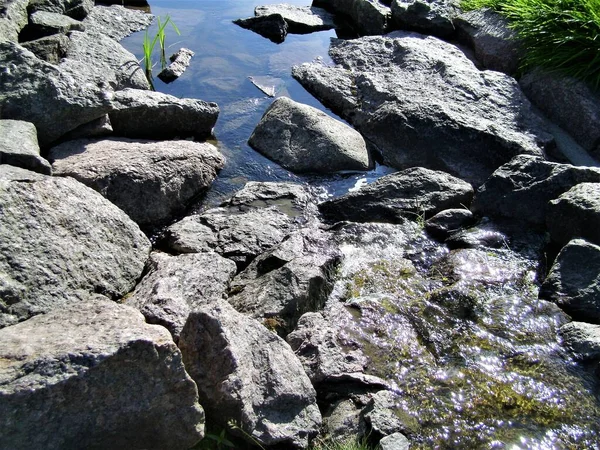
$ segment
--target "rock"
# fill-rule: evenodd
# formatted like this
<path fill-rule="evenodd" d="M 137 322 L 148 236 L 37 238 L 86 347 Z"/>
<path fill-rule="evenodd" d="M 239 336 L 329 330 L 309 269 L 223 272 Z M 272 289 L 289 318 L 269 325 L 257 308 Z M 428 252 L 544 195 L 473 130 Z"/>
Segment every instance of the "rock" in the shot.
<path fill-rule="evenodd" d="M 30 181 L 43 180 L 47 178 L 46 176 L 26 169 L 5 164 L 0 164 L 0 180 L 21 181 Z"/>
<path fill-rule="evenodd" d="M 399 29 L 414 31 L 447 39 L 453 36 L 455 32 L 453 21 L 460 11 L 456 0 L 393 0 L 391 3 L 392 21 Z"/>
<path fill-rule="evenodd" d="M 60 60 L 66 56 L 70 41 L 66 35 L 62 34 L 54 34 L 54 35 L 43 37 L 35 40 L 22 43 L 22 46 L 35 54 L 39 58 L 52 64 L 59 64 Z"/>
<path fill-rule="evenodd" d="M 428 218 L 445 209 L 469 205 L 473 195 L 473 189 L 469 184 L 444 172 L 434 171 L 420 167 L 416 167 L 381 177 L 377 181 L 358 190 L 320 204 L 319 209 L 325 218 L 330 221 L 377 222 L 384 222 L 401 223 L 407 219 L 414 220 Z"/>
<path fill-rule="evenodd" d="M 176 256 L 155 252 L 151 256 L 146 268 L 147 273 L 137 286 L 132 294 L 126 298 L 125 303 L 140 310 L 148 323 L 161 325 L 169 329 L 176 343 L 191 311 L 220 299 L 225 299 L 230 281 L 236 273 L 236 267 L 233 262 L 224 258 L 213 252 L 200 253 Z"/>
<path fill-rule="evenodd" d="M 146 13 L 140 10 L 126 8 L 120 5 L 106 6 L 96 5 L 83 22 L 88 32 L 98 33 L 115 40 L 119 41 L 135 32 L 146 29 L 154 20 L 154 16 Z"/>
<path fill-rule="evenodd" d="M 189 137 L 200 139 L 206 138 L 212 135 L 212 130 L 218 117 L 219 109 L 216 103 L 209 103 L 201 100 L 180 98 L 157 92 L 127 89 L 115 93 L 113 101 L 114 109 L 109 114 L 115 135 L 132 138 L 151 139 L 167 139 Z"/>
<path fill-rule="evenodd" d="M 237 19 L 232 22 L 241 27 L 255 32 L 277 44 L 282 43 L 286 38 L 288 31 L 288 25 L 281 14 L 273 14 L 266 16 L 259 16 L 243 19 Z"/>
<path fill-rule="evenodd" d="M 589 167 L 578 167 L 566 164 L 553 163 L 528 155 L 520 155 L 501 167 L 477 190 L 472 207 L 473 212 L 494 217 L 504 217 L 541 227 L 545 225 L 549 201 L 556 198 L 577 184 L 585 182 L 600 182 L 600 169 Z"/>
<path fill-rule="evenodd" d="M 38 139 L 41 146 L 45 147 L 66 133 L 83 124 L 103 116 L 111 109 L 108 90 L 104 78 L 99 74 L 95 74 L 91 65 L 86 62 L 62 60 L 64 64 L 55 66 L 39 59 L 33 53 L 14 43 L 0 43 L 0 106 L 3 118 L 28 121 L 34 124 L 38 132 Z"/>
<path fill-rule="evenodd" d="M 454 233 L 445 240 L 446 245 L 451 249 L 466 248 L 501 248 L 508 245 L 509 239 L 506 235 L 490 226 L 487 224 L 483 224 L 483 225 L 470 229 L 458 231 Z"/>
<path fill-rule="evenodd" d="M 5 42 L 17 42 L 20 32 L 28 23 L 28 13 L 27 8 L 30 0 L 5 0 L 0 8 L 0 43 Z"/>
<path fill-rule="evenodd" d="M 71 176 L 97 191 L 128 214 L 137 223 L 143 227 L 153 227 L 165 222 L 174 216 L 183 212 L 191 200 L 208 188 L 216 178 L 217 172 L 224 164 L 224 159 L 213 144 L 188 141 L 134 141 L 127 139 L 107 139 L 103 140 L 83 140 L 69 141 L 52 148 L 48 157 L 53 163 L 54 175 Z"/>
<path fill-rule="evenodd" d="M 23 40 L 30 40 L 49 35 L 56 34 L 65 34 L 72 31 L 84 31 L 85 27 L 82 22 L 61 14 L 43 11 L 39 11 L 30 15 L 30 24 L 25 28 L 20 36 Z"/>
<path fill-rule="evenodd" d="M 229 301 L 237 311 L 248 314 L 255 318 L 263 320 L 275 330 L 287 333 L 294 329 L 299 318 L 304 313 L 321 309 L 333 288 L 335 269 L 341 258 L 341 253 L 333 244 L 329 235 L 319 230 L 302 229 L 287 236 L 283 241 L 255 259 L 251 264 L 232 281 Z"/>
<path fill-rule="evenodd" d="M 37 139 L 37 133 L 34 125 L 28 122 L 13 120 L 0 120 L 0 164 L 7 164 L 24 168 L 44 174 L 51 174 L 52 170 L 48 161 L 40 156 L 40 151 Z"/>
<path fill-rule="evenodd" d="M 389 29 L 391 14 L 391 10 L 385 1 L 375 0 L 314 0 L 313 5 L 348 17 L 352 23 L 354 29 L 361 35 L 380 35 L 386 33 Z"/>
<path fill-rule="evenodd" d="M 199 404 L 196 386 L 184 369 L 180 352 L 164 328 L 146 324 L 141 314 L 132 308 L 104 300 L 61 308 L 0 330 L 0 355 L 3 369 L 0 376 L 0 440 L 4 448 L 19 449 L 43 448 L 48 449 L 106 448 L 150 449 L 190 448 L 204 436 L 204 412 Z"/>
<path fill-rule="evenodd" d="M 392 435 L 386 436 L 380 440 L 379 444 L 382 450 L 410 450 L 410 442 L 403 434 L 399 433 L 393 433 Z"/>
<path fill-rule="evenodd" d="M 186 368 L 198 386 L 200 402 L 206 410 L 207 420 L 225 429 L 228 420 L 234 420 L 245 433 L 264 446 L 279 445 L 283 448 L 306 448 L 309 440 L 317 435 L 322 418 L 316 403 L 316 394 L 300 363 L 287 343 L 254 320 L 237 312 L 225 302 L 217 302 L 192 313 L 181 334 L 179 343 Z"/>
<path fill-rule="evenodd" d="M 327 436 L 334 442 L 350 442 L 354 441 L 359 437 L 366 436 L 365 424 L 360 414 L 363 406 L 356 404 L 352 399 L 343 399 L 332 404 L 324 414 L 323 419 L 323 429 Z"/>
<path fill-rule="evenodd" d="M 97 193 L 71 178 L 44 177 L 40 179 L 24 181 L 0 181 L 0 207 L 2 211 L 0 231 L 0 315 L 12 315 L 22 320 L 36 314 L 43 313 L 55 308 L 82 301 L 100 293 L 114 300 L 122 297 L 134 287 L 141 274 L 150 250 L 150 242 L 135 224 L 120 210 Z"/>
<path fill-rule="evenodd" d="M 595 325 L 583 322 L 571 322 L 562 326 L 559 330 L 559 334 L 563 341 L 563 345 L 575 354 L 577 358 L 585 361 L 588 360 L 596 361 L 600 360 L 600 325 Z"/>
<path fill-rule="evenodd" d="M 269 16 L 275 14 L 281 15 L 287 24 L 289 33 L 302 34 L 331 29 L 335 28 L 334 15 L 321 8 L 315 7 L 302 7 L 286 4 L 277 4 L 275 5 L 257 6 L 254 11 L 255 17 Z"/>
<path fill-rule="evenodd" d="M 522 51 L 520 42 L 516 37 L 516 32 L 509 28 L 507 20 L 498 13 L 488 8 L 483 8 L 462 13 L 455 18 L 453 23 L 457 31 L 457 36 L 460 41 L 465 43 L 474 50 L 475 56 L 482 65 L 487 69 L 499 71 L 511 75 L 516 73 L 518 68 Z"/>
<path fill-rule="evenodd" d="M 91 66 L 109 80 L 115 79 L 115 84 L 109 82 L 115 91 L 127 88 L 132 88 L 148 90 L 150 85 L 136 57 L 117 42 L 99 33 L 91 33 L 73 32 L 69 36 L 71 41 L 67 51 L 67 58 L 87 64 Z"/>
<path fill-rule="evenodd" d="M 536 106 L 553 121 L 572 135 L 575 140 L 586 150 L 590 152 L 595 158 L 600 159 L 600 95 L 589 86 L 583 82 L 556 74 L 551 74 L 537 69 L 524 75 L 520 80 L 521 88 Z"/>
<path fill-rule="evenodd" d="M 326 173 L 344 170 L 367 170 L 372 166 L 364 139 L 359 133 L 347 125 L 310 106 L 296 102 L 286 97 L 280 97 L 272 103 L 253 132 L 248 142 L 253 148 L 278 163 L 285 168 L 294 172 L 317 172 Z"/>
<path fill-rule="evenodd" d="M 476 221 L 475 217 L 471 211 L 467 209 L 462 208 L 460 209 L 451 209 L 443 210 L 425 221 L 425 228 L 428 233 L 437 239 L 444 240 L 453 233 L 465 227 L 473 225 Z"/>
<path fill-rule="evenodd" d="M 363 409 L 363 416 L 367 424 L 371 430 L 371 436 L 376 439 L 381 440 L 383 437 L 392 435 L 396 433 L 411 434 L 418 425 L 415 419 L 407 413 L 402 413 L 399 399 L 397 395 L 389 391 L 379 391 L 373 395 L 371 400 L 367 406 Z"/>
<path fill-rule="evenodd" d="M 112 135 L 113 129 L 108 114 L 105 115 L 85 124 L 83 124 L 71 131 L 65 134 L 62 138 L 62 140 L 67 141 L 90 138 L 100 138 Z"/>
<path fill-rule="evenodd" d="M 184 73 L 186 69 L 189 65 L 194 52 L 186 48 L 182 48 L 170 57 L 171 64 L 160 72 L 158 76 L 164 83 L 169 83 L 180 77 Z"/>
<path fill-rule="evenodd" d="M 333 40 L 330 49 L 330 55 L 342 70 L 326 68 L 316 63 L 304 64 L 295 68 L 292 75 L 329 107 L 351 123 L 370 142 L 379 150 L 387 164 L 400 169 L 417 166 L 446 171 L 478 186 L 498 167 L 520 153 L 541 155 L 541 149 L 552 142 L 552 136 L 543 130 L 541 119 L 532 112 L 530 104 L 513 78 L 493 71 L 481 71 L 455 46 L 433 37 L 404 32 L 393 32 L 384 37 L 368 37 L 352 40 Z"/>
<path fill-rule="evenodd" d="M 581 239 L 574 239 L 565 246 L 558 255 L 546 279 L 540 288 L 539 297 L 546 300 L 553 301 L 576 320 L 596 323 L 600 323 L 600 247 Z"/>
<path fill-rule="evenodd" d="M 574 238 L 581 238 L 600 246 L 600 183 L 582 183 L 576 185 L 568 191 L 548 203 L 547 224 L 552 240 L 564 245 Z"/>
<path fill-rule="evenodd" d="M 42 11 L 65 15 L 77 20 L 83 20 L 90 12 L 94 6 L 94 0 L 30 0 L 28 10 L 32 13 Z"/>

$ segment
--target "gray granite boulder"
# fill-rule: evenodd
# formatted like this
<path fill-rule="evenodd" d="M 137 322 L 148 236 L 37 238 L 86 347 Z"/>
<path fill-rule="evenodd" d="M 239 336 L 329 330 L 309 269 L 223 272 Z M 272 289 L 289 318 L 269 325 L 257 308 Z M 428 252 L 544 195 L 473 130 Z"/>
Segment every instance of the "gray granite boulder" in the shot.
<path fill-rule="evenodd" d="M 83 20 L 90 12 L 94 6 L 94 0 L 30 0 L 28 8 L 31 14 L 42 11 L 65 15 L 77 20 Z"/>
<path fill-rule="evenodd" d="M 566 131 L 570 133 L 577 142 L 597 159 L 600 160 L 600 94 L 585 83 L 572 78 L 565 77 L 557 74 L 551 74 L 539 70 L 535 70 L 524 75 L 519 82 L 523 90 L 533 103 L 547 116 Z"/>
<path fill-rule="evenodd" d="M 66 133 L 83 124 L 103 116 L 112 108 L 110 101 L 111 91 L 110 85 L 102 75 L 94 72 L 93 66 L 86 62 L 66 60 L 59 66 L 55 66 L 39 59 L 31 52 L 14 43 L 0 43 L 0 106 L 3 118 L 28 121 L 36 126 L 40 146 L 45 147 Z"/>
<path fill-rule="evenodd" d="M 455 177 L 443 172 L 417 167 L 387 175 L 358 190 L 319 204 L 319 210 L 327 220 L 334 221 L 373 222 L 385 222 L 400 223 L 408 219 L 414 221 L 428 218 L 443 210 L 450 208 L 466 207 L 470 205 L 474 193 L 471 185 Z"/>
<path fill-rule="evenodd" d="M 452 209 L 443 210 L 425 221 L 425 228 L 428 233 L 437 239 L 444 240 L 453 233 L 461 229 L 474 224 L 476 219 L 471 211 L 464 208 Z"/>
<path fill-rule="evenodd" d="M 600 246 L 600 183 L 582 183 L 575 186 L 548 204 L 547 227 L 553 240 L 564 245 L 574 238 L 581 238 Z"/>
<path fill-rule="evenodd" d="M 391 18 L 391 10 L 389 6 L 389 2 L 377 0 L 313 0 L 313 6 L 320 7 L 338 14 L 349 18 L 354 29 L 361 35 L 378 35 L 383 34 L 389 31 Z"/>
<path fill-rule="evenodd" d="M 17 181 L 31 181 L 42 180 L 47 179 L 47 176 L 42 174 L 18 167 L 13 166 L 5 164 L 0 164 L 0 180 Z"/>
<path fill-rule="evenodd" d="M 529 155 L 521 155 L 516 157 L 496 170 L 492 175 L 477 191 L 473 201 L 472 210 L 477 213 L 497 217 L 503 217 L 531 224 L 540 227 L 545 225 L 550 200 L 555 199 L 579 183 L 589 182 L 600 183 L 600 168 L 584 167 L 578 167 L 567 164 L 552 163 Z"/>
<path fill-rule="evenodd" d="M 286 334 L 295 328 L 297 322 L 301 315 L 310 311 L 316 311 L 322 308 L 333 288 L 335 270 L 341 258 L 341 253 L 332 241 L 330 235 L 319 230 L 311 229 L 302 229 L 289 235 L 280 243 L 258 257 L 232 281 L 229 302 L 238 311 L 272 324 L 271 328 L 279 332 Z"/>
<path fill-rule="evenodd" d="M 102 34 L 117 41 L 119 41 L 135 32 L 146 29 L 154 20 L 154 16 L 139 10 L 127 8 L 120 5 L 104 6 L 98 5 L 93 8 L 89 14 L 83 21 L 87 31 Z"/>
<path fill-rule="evenodd" d="M 204 412 L 199 404 L 196 386 L 184 369 L 180 352 L 165 328 L 145 323 L 142 315 L 132 308 L 106 300 L 91 302 L 57 309 L 0 331 L 0 356 L 2 363 L 0 374 L 0 440 L 2 447 L 16 450 L 38 448 L 59 450 L 89 448 L 114 448 L 145 449 L 190 448 L 204 436 Z"/>
<path fill-rule="evenodd" d="M 171 62 L 168 66 L 159 73 L 158 76 L 163 82 L 170 83 L 181 76 L 189 65 L 194 52 L 185 48 L 181 48 L 169 58 Z"/>
<path fill-rule="evenodd" d="M 0 293 L 0 323 L 23 320 L 33 315 L 87 300 L 99 294 L 116 300 L 132 290 L 141 274 L 150 250 L 150 242 L 135 223 L 124 213 L 96 192 L 72 178 L 43 177 L 35 180 L 0 180 Z"/>
<path fill-rule="evenodd" d="M 382 450 L 410 450 L 410 441 L 401 433 L 393 433 L 390 435 L 386 436 L 380 440 L 379 445 Z"/>
<path fill-rule="evenodd" d="M 200 401 L 206 412 L 207 420 L 225 429 L 228 420 L 234 420 L 243 431 L 262 446 L 279 446 L 283 448 L 307 448 L 309 440 L 317 435 L 321 422 L 321 415 L 316 403 L 316 394 L 300 363 L 287 343 L 253 319 L 237 312 L 227 302 L 218 302 L 201 308 L 191 314 L 181 334 L 179 343 L 186 368 L 198 386 Z"/>
<path fill-rule="evenodd" d="M 376 439 L 381 439 L 396 433 L 409 434 L 415 431 L 413 428 L 415 419 L 405 413 L 403 415 L 399 405 L 399 396 L 391 391 L 382 390 L 374 394 L 370 402 L 363 410 L 363 416 L 367 424 L 371 431 L 371 436 Z"/>
<path fill-rule="evenodd" d="M 517 72 L 521 54 L 520 42 L 516 37 L 516 32 L 508 27 L 508 21 L 498 13 L 490 9 L 484 8 L 462 13 L 455 18 L 453 23 L 457 31 L 457 37 L 461 42 L 465 43 L 474 50 L 475 56 L 484 68 L 499 71 L 511 75 Z"/>
<path fill-rule="evenodd" d="M 179 98 L 163 93 L 133 89 L 125 89 L 115 93 L 112 99 L 113 110 L 109 114 L 115 135 L 131 138 L 152 139 L 168 139 L 190 137 L 198 139 L 206 138 L 212 135 L 212 131 L 219 114 L 219 106 L 215 103 L 193 99 Z"/>
<path fill-rule="evenodd" d="M 276 5 L 257 6 L 254 11 L 255 16 L 260 17 L 275 14 L 281 15 L 287 24 L 289 33 L 303 34 L 316 31 L 327 30 L 335 28 L 334 15 L 321 8 L 297 6 L 286 4 L 274 4 Z"/>
<path fill-rule="evenodd" d="M 28 122 L 13 120 L 0 120 L 0 164 L 7 164 L 20 167 L 38 172 L 44 174 L 51 174 L 51 167 L 48 161 L 44 158 L 40 156 L 40 151 L 37 139 L 37 134 L 35 126 Z"/>
<path fill-rule="evenodd" d="M 188 141 L 136 141 L 125 139 L 106 139 L 104 140 L 83 140 L 69 141 L 52 148 L 49 154 L 55 175 L 70 176 L 76 179 L 97 191 L 128 214 L 136 222 L 143 227 L 152 227 L 158 225 L 183 212 L 191 200 L 209 187 L 224 164 L 224 158 L 213 144 Z"/>
<path fill-rule="evenodd" d="M 87 123 L 81 125 L 64 135 L 61 140 L 67 141 L 80 139 L 95 138 L 102 138 L 111 136 L 113 134 L 113 130 L 108 113 Z"/>
<path fill-rule="evenodd" d="M 164 253 L 154 252 L 147 264 L 145 277 L 140 281 L 131 295 L 127 296 L 125 303 L 140 310 L 148 323 L 161 325 L 169 329 L 176 343 L 191 311 L 220 299 L 225 299 L 231 280 L 236 273 L 236 265 L 231 261 L 211 252 L 172 256 Z"/>
<path fill-rule="evenodd" d="M 382 37 L 368 37 L 352 40 L 333 40 L 330 49 L 330 55 L 338 65 L 332 69 L 313 62 L 293 68 L 293 76 L 327 106 L 347 120 L 369 141 L 378 149 L 387 164 L 400 169 L 413 166 L 422 166 L 451 173 L 477 186 L 481 184 L 495 169 L 520 153 L 542 155 L 541 149 L 550 144 L 554 138 L 543 130 L 541 118 L 534 114 L 528 101 L 513 78 L 495 71 L 481 71 L 455 46 L 434 37 L 404 32 L 395 32 Z"/>
<path fill-rule="evenodd" d="M 30 15 L 29 25 L 23 30 L 23 33 L 37 37 L 47 36 L 54 34 L 65 34 L 72 31 L 84 31 L 85 27 L 81 21 L 73 19 L 63 14 L 44 11 L 38 11 Z"/>
<path fill-rule="evenodd" d="M 558 255 L 546 279 L 540 288 L 539 297 L 546 300 L 553 301 L 576 320 L 596 323 L 600 323 L 600 247 L 581 239 L 574 239 L 565 246 Z"/>
<path fill-rule="evenodd" d="M 249 144 L 258 151 L 293 172 L 319 172 L 326 173 L 347 170 L 368 170 L 372 164 L 363 138 L 358 132 L 347 125 L 310 106 L 296 102 L 286 97 L 280 97 L 273 102 L 266 111 L 250 137 Z"/>
<path fill-rule="evenodd" d="M 392 21 L 399 29 L 416 31 L 424 34 L 433 35 L 442 38 L 449 38 L 453 36 L 455 32 L 453 21 L 460 11 L 457 0 L 393 0 L 391 3 Z"/>
<path fill-rule="evenodd" d="M 0 42 L 17 42 L 20 31 L 28 24 L 28 13 L 27 8 L 30 0 L 5 0 L 2 7 L 0 10 Z"/>
<path fill-rule="evenodd" d="M 59 64 L 60 60 L 66 56 L 68 47 L 71 42 L 67 36 L 63 34 L 54 34 L 54 35 L 43 37 L 35 40 L 24 42 L 21 45 L 35 54 L 39 58 L 52 64 Z"/>
<path fill-rule="evenodd" d="M 244 19 L 239 19 L 232 21 L 237 25 L 243 28 L 251 30 L 270 40 L 275 43 L 282 43 L 286 38 L 288 31 L 288 25 L 287 23 L 281 14 L 271 14 L 269 15 L 257 16 Z"/>
<path fill-rule="evenodd" d="M 584 360 L 600 360 L 600 325 L 596 325 L 583 322 L 571 322 L 562 326 L 559 330 L 559 334 L 562 339 L 563 345 L 575 354 L 578 359 Z"/>

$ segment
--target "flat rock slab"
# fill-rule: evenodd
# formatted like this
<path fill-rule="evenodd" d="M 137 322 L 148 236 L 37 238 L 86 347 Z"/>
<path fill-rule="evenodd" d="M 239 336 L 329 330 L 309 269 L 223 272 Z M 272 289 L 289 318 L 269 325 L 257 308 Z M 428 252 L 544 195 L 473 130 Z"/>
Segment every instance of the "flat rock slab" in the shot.
<path fill-rule="evenodd" d="M 169 329 L 176 343 L 191 311 L 200 307 L 225 298 L 229 287 L 229 283 L 236 273 L 236 266 L 234 262 L 224 258 L 213 252 L 209 252 L 174 256 L 158 252 L 152 254 L 146 268 L 146 274 L 131 295 L 127 297 L 125 303 L 140 310 L 148 323 L 161 325 Z"/>
<path fill-rule="evenodd" d="M 188 448 L 200 440 L 204 433 L 204 413 L 199 404 L 196 386 L 185 371 L 180 353 L 166 329 L 145 323 L 142 315 L 135 309 L 104 300 L 80 304 L 54 310 L 16 325 L 0 330 L 0 441 L 3 447 L 17 450 L 37 448 L 51 449 L 108 448 L 149 449 Z"/>
<path fill-rule="evenodd" d="M 451 38 L 455 32 L 453 21 L 460 11 L 457 0 L 393 0 L 391 3 L 392 21 L 399 29 L 415 31 L 425 34 L 433 35 L 442 38 Z"/>
<path fill-rule="evenodd" d="M 516 157 L 496 170 L 488 180 L 477 190 L 473 203 L 473 211 L 479 214 L 512 219 L 542 227 L 546 224 L 549 202 L 557 198 L 577 184 L 587 182 L 600 183 L 600 169 L 589 167 L 578 167 L 567 164 L 554 163 L 538 158 L 526 155 L 521 155 Z"/>
<path fill-rule="evenodd" d="M 334 15 L 321 8 L 315 7 L 302 7 L 285 4 L 277 4 L 275 5 L 257 6 L 254 11 L 255 16 L 260 17 L 275 14 L 281 15 L 288 25 L 288 32 L 300 34 L 309 33 L 316 31 L 327 30 L 335 28 Z"/>
<path fill-rule="evenodd" d="M 226 428 L 228 420 L 235 420 L 246 434 L 263 446 L 280 446 L 284 448 L 306 448 L 310 439 L 317 435 L 321 422 L 321 416 L 316 403 L 316 394 L 300 363 L 287 343 L 253 319 L 235 311 L 227 302 L 217 302 L 192 313 L 182 332 L 179 343 L 186 368 L 198 386 L 200 401 L 206 412 L 208 420 Z"/>
<path fill-rule="evenodd" d="M 49 157 L 52 161 L 55 175 L 71 176 L 97 191 L 124 211 L 141 226 L 150 227 L 158 225 L 183 212 L 190 201 L 209 187 L 224 164 L 224 159 L 216 147 L 208 143 L 198 143 L 190 141 L 136 141 L 125 139 L 108 139 L 104 140 L 81 140 L 69 141 L 51 149 Z"/>
<path fill-rule="evenodd" d="M 543 130 L 541 119 L 533 113 L 529 102 L 513 78 L 494 71 L 481 71 L 455 46 L 434 37 L 404 32 L 395 32 L 382 37 L 368 37 L 352 40 L 332 40 L 330 54 L 337 67 L 328 67 L 315 63 L 308 63 L 293 68 L 293 76 L 327 106 L 347 120 L 380 151 L 387 164 L 401 169 L 416 166 L 446 171 L 478 186 L 498 167 L 520 153 L 542 155 L 541 149 L 551 143 L 553 138 Z"/>
<path fill-rule="evenodd" d="M 150 139 L 168 139 L 190 137 L 201 139 L 211 136 L 213 128 L 219 115 L 219 106 L 215 103 L 192 99 L 181 99 L 170 95 L 157 92 L 134 89 L 125 89 L 114 94 L 112 105 L 114 109 L 109 114 L 115 135 L 131 138 Z"/>
<path fill-rule="evenodd" d="M 0 120 L 0 164 L 7 164 L 28 169 L 44 174 L 51 174 L 51 167 L 48 161 L 40 156 L 40 151 L 37 139 L 37 132 L 35 126 L 28 122 L 13 120 Z"/>
<path fill-rule="evenodd" d="M 171 62 L 168 67 L 167 67 L 158 74 L 158 76 L 164 83 L 169 83 L 180 77 L 184 73 L 186 69 L 189 65 L 194 52 L 186 48 L 182 48 L 179 50 L 169 58 Z"/>
<path fill-rule="evenodd" d="M 273 102 L 264 114 L 248 141 L 253 148 L 293 172 L 314 172 L 327 173 L 345 170 L 367 170 L 372 166 L 365 142 L 359 133 L 347 125 L 310 106 L 296 102 L 286 97 L 280 97 Z"/>
<path fill-rule="evenodd" d="M 540 298 L 554 302 L 569 314 L 577 320 L 589 322 L 600 323 L 600 247 L 581 239 L 574 239 L 565 246 L 558 255 L 546 279 L 542 285 L 539 294 Z"/>
<path fill-rule="evenodd" d="M 413 221 L 428 218 L 445 209 L 469 206 L 474 193 L 470 184 L 446 173 L 422 168 L 412 168 L 385 176 L 359 190 L 319 204 L 319 210 L 327 220 L 333 221 L 372 222 L 382 222 L 401 223 L 408 219 Z"/>
<path fill-rule="evenodd" d="M 100 293 L 115 300 L 132 290 L 141 274 L 150 250 L 150 242 L 135 223 L 123 212 L 96 192 L 71 178 L 54 178 L 40 175 L 41 179 L 20 181 L 0 180 L 0 291 L 2 295 L 0 303 L 0 325 L 8 324 L 73 303 L 79 303 Z"/>
<path fill-rule="evenodd" d="M 126 8 L 120 5 L 104 6 L 98 5 L 93 8 L 88 16 L 83 21 L 87 31 L 99 33 L 115 40 L 119 41 L 135 32 L 146 29 L 154 20 L 154 16 L 139 10 Z"/>

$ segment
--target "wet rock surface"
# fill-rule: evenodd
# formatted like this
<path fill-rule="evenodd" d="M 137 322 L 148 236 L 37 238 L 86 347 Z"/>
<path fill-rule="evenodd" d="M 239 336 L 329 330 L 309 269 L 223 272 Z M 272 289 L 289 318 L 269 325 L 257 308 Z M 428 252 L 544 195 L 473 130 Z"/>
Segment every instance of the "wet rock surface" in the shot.
<path fill-rule="evenodd" d="M 444 240 L 453 233 L 467 226 L 473 225 L 476 221 L 476 219 L 471 211 L 463 208 L 464 209 L 449 209 L 441 211 L 425 221 L 425 228 L 428 233 L 438 239 Z"/>
<path fill-rule="evenodd" d="M 191 200 L 209 187 L 224 164 L 224 158 L 212 144 L 186 141 L 167 141 L 161 142 L 108 139 L 106 140 L 83 140 L 69 141 L 51 149 L 49 157 L 52 161 L 55 175 L 70 176 L 76 179 L 97 191 L 128 214 L 135 222 L 144 227 L 153 227 L 164 223 L 174 216 L 183 212 Z"/>
<path fill-rule="evenodd" d="M 561 337 L 563 341 L 563 345 L 573 352 L 578 359 L 600 361 L 600 325 L 596 325 L 583 322 L 570 322 L 562 327 L 559 331 Z"/>
<path fill-rule="evenodd" d="M 58 449 L 123 447 L 135 449 L 189 448 L 204 436 L 204 412 L 199 404 L 196 386 L 184 369 L 181 354 L 164 328 L 146 324 L 141 314 L 129 307 L 116 304 L 106 299 L 92 301 L 55 310 L 10 327 L 0 330 L 2 369 L 0 376 L 0 440 L 4 448 L 21 449 L 41 448 Z"/>
<path fill-rule="evenodd" d="M 37 139 L 37 133 L 34 125 L 28 122 L 11 120 L 0 120 L 0 164 L 7 164 L 32 170 L 47 175 L 51 174 L 51 167 L 48 161 L 44 158 L 40 156 L 40 151 Z"/>

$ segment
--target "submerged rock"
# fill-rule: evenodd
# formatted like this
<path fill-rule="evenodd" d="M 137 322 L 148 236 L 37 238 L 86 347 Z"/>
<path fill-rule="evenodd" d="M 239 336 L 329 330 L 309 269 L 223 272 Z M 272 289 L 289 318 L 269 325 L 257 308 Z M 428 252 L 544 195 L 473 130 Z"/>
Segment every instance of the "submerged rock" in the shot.
<path fill-rule="evenodd" d="M 288 25 L 282 15 L 277 13 L 277 14 L 264 15 L 243 19 L 237 19 L 232 22 L 243 28 L 251 30 L 255 32 L 277 44 L 282 43 L 286 38 L 288 31 Z"/>
<path fill-rule="evenodd" d="M 460 10 L 456 0 L 393 0 L 391 3 L 392 19 L 393 23 L 400 29 L 415 31 L 425 34 L 433 35 L 442 38 L 449 38 L 453 36 L 455 31 L 453 20 L 458 14 Z"/>
<path fill-rule="evenodd" d="M 184 369 L 180 353 L 165 328 L 146 324 L 141 314 L 131 308 L 104 299 L 53 310 L 16 325 L 0 330 L 0 355 L 3 370 L 0 375 L 0 439 L 4 448 L 21 449 L 43 448 L 48 449 L 109 448 L 147 449 L 190 448 L 204 436 L 204 412 L 199 404 L 196 386 Z"/>
<path fill-rule="evenodd" d="M 52 161 L 55 175 L 71 176 L 97 191 L 124 211 L 140 226 L 147 227 L 157 226 L 185 210 L 190 201 L 209 187 L 224 164 L 224 158 L 212 144 L 187 141 L 134 141 L 126 139 L 108 139 L 104 140 L 79 140 L 66 142 L 51 149 L 49 157 Z"/>
<path fill-rule="evenodd" d="M 126 298 L 125 303 L 140 310 L 148 323 L 161 325 L 169 329 L 176 343 L 191 311 L 201 306 L 210 304 L 220 299 L 225 299 L 229 284 L 236 272 L 235 264 L 213 252 L 173 256 L 162 253 L 153 253 L 146 267 L 147 273 L 137 286 L 131 295 Z"/>
<path fill-rule="evenodd" d="M 28 169 L 44 174 L 51 174 L 52 169 L 48 161 L 40 156 L 40 151 L 37 139 L 37 134 L 35 126 L 28 122 L 13 120 L 0 120 L 0 164 L 7 164 Z"/>
<path fill-rule="evenodd" d="M 539 298 L 553 301 L 577 320 L 600 323 L 600 247 L 580 239 L 574 239 L 565 246 L 558 255 L 546 279 L 540 289 Z"/>
<path fill-rule="evenodd" d="M 293 172 L 317 172 L 326 173 L 344 170 L 368 170 L 372 164 L 363 138 L 357 131 L 317 109 L 294 101 L 286 97 L 280 97 L 272 103 L 253 132 L 248 142 L 252 147 Z"/>
<path fill-rule="evenodd" d="M 302 7 L 286 4 L 274 4 L 276 5 L 257 6 L 254 11 L 255 16 L 259 17 L 277 14 L 281 15 L 287 24 L 289 33 L 301 34 L 324 30 L 335 29 L 334 15 L 321 8 L 315 7 Z"/>
<path fill-rule="evenodd" d="M 316 394 L 300 363 L 287 343 L 253 319 L 237 312 L 227 302 L 219 302 L 199 309 L 191 314 L 181 334 L 179 343 L 186 368 L 198 386 L 200 401 L 206 412 L 208 422 L 223 428 L 233 419 L 244 432 L 241 437 L 247 439 L 251 438 L 263 446 L 281 446 L 285 448 L 306 448 L 310 439 L 317 435 L 321 422 L 321 416 L 316 403 Z"/>
<path fill-rule="evenodd" d="M 413 166 L 421 166 L 446 171 L 478 186 L 498 167 L 520 153 L 541 155 L 541 149 L 552 141 L 552 136 L 543 131 L 541 119 L 532 112 L 530 104 L 513 78 L 493 71 L 481 71 L 455 46 L 433 37 L 428 37 L 414 33 L 395 32 L 383 37 L 368 37 L 352 40 L 333 40 L 330 49 L 330 55 L 339 66 L 330 68 L 314 63 L 304 64 L 293 69 L 293 75 L 303 86 L 356 127 L 381 152 L 386 163 L 400 169 Z"/>
<path fill-rule="evenodd" d="M 0 323 L 5 319 L 14 321 L 23 320 L 33 315 L 87 300 L 101 294 L 116 300 L 131 290 L 140 276 L 150 250 L 150 243 L 134 222 L 124 213 L 96 192 L 72 178 L 45 177 L 20 181 L 2 180 L 0 192 L 0 281 Z"/>
<path fill-rule="evenodd" d="M 473 191 L 472 187 L 467 183 L 446 173 L 417 167 L 384 176 L 373 183 L 355 192 L 321 203 L 318 208 L 327 220 L 340 221 L 345 220 L 357 222 L 402 222 L 408 219 L 416 221 L 420 216 L 423 220 L 445 209 L 469 205 L 472 199 Z"/>

